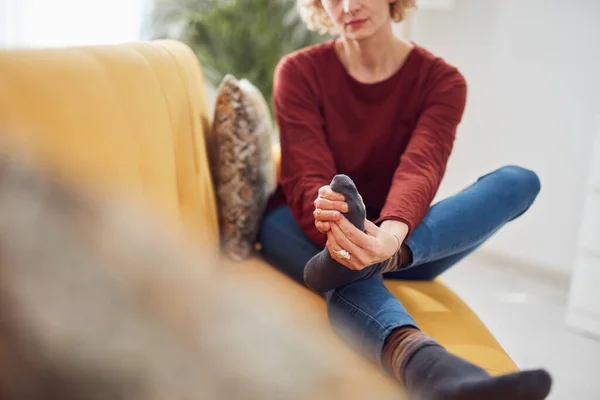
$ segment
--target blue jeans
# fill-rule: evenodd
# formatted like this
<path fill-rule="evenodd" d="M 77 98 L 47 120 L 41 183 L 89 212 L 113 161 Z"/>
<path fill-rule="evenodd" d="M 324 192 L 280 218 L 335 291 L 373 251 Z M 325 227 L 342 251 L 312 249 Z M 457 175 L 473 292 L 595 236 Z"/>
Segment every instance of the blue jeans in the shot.
<path fill-rule="evenodd" d="M 507 166 L 479 178 L 474 184 L 457 194 L 441 201 L 431 207 L 426 215 L 405 242 L 412 252 L 412 262 L 401 270 L 384 275 L 386 279 L 421 280 L 432 280 L 472 252 L 504 225 L 524 213 L 532 205 L 540 190 L 540 182 L 535 172 L 514 166 Z M 403 326 L 418 326 L 398 299 L 391 294 L 384 285 L 383 276 L 377 276 L 368 280 L 357 282 L 324 294 L 327 301 L 328 315 L 334 329 L 355 348 L 379 364 L 384 341 L 393 329 Z M 309 260 L 322 249 L 310 240 L 299 226 L 288 207 L 280 207 L 266 215 L 259 234 L 263 255 L 268 262 L 302 284 L 304 267 Z"/>

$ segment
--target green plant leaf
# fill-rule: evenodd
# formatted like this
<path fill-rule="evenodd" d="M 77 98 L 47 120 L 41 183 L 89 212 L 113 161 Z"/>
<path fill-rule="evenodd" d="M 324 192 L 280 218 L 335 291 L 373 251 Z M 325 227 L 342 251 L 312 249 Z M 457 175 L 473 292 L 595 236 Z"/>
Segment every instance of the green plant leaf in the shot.
<path fill-rule="evenodd" d="M 296 8 L 296 0 L 157 0 L 151 18 L 151 35 L 153 39 L 166 38 L 180 39 L 193 49 L 202 65 L 205 76 L 214 87 L 218 86 L 226 74 L 231 74 L 240 79 L 248 79 L 261 91 L 272 111 L 272 96 L 273 76 L 276 65 L 282 57 L 289 53 L 322 41 L 327 38 L 306 28 Z"/>

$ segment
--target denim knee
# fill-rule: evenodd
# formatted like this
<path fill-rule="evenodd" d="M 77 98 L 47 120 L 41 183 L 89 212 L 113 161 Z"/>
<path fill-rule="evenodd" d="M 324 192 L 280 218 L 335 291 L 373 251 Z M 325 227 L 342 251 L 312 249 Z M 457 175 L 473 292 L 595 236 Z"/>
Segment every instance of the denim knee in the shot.
<path fill-rule="evenodd" d="M 519 166 L 511 165 L 500 168 L 497 172 L 503 175 L 505 179 L 511 182 L 513 186 L 519 187 L 523 189 L 523 192 L 529 193 L 534 198 L 538 195 L 541 189 L 541 182 L 539 176 L 534 171 Z"/>
<path fill-rule="evenodd" d="M 541 182 L 539 177 L 534 171 L 515 165 L 507 165 L 496 170 L 492 175 L 501 183 L 499 188 L 503 194 L 510 196 L 510 200 L 520 205 L 519 215 L 528 209 L 534 202 L 541 190 Z"/>

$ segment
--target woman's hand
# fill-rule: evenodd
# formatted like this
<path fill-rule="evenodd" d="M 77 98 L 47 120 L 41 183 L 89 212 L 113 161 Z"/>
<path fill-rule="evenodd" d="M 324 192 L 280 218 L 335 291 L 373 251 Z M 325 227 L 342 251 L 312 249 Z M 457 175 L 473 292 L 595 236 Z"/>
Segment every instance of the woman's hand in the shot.
<path fill-rule="evenodd" d="M 348 268 L 354 270 L 361 270 L 371 265 L 387 260 L 393 256 L 395 252 L 399 249 L 401 242 L 404 238 L 400 238 L 396 235 L 380 228 L 376 225 L 365 219 L 365 227 L 366 233 L 362 232 L 343 216 L 338 221 L 330 224 L 331 230 L 327 232 L 328 239 L 327 243 L 327 247 L 330 254 L 334 259 Z M 336 253 L 343 249 L 350 253 L 350 259 L 337 258 Z"/>
<path fill-rule="evenodd" d="M 314 203 L 315 209 L 313 213 L 315 220 L 315 227 L 324 234 L 331 230 L 331 223 L 339 221 L 342 216 L 341 213 L 345 213 L 348 212 L 348 206 L 343 195 L 332 191 L 328 185 L 320 188 L 318 194 L 318 196 Z"/>

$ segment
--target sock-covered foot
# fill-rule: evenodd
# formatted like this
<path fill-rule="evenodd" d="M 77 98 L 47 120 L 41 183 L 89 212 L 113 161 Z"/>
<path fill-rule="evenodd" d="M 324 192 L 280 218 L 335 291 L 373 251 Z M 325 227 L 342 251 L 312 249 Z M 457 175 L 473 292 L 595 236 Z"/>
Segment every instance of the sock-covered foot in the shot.
<path fill-rule="evenodd" d="M 390 259 L 380 263 L 374 264 L 360 271 L 351 270 L 349 269 L 332 258 L 327 248 L 314 256 L 307 264 L 304 271 L 304 279 L 307 286 L 316 292 L 323 293 L 336 288 L 344 286 L 357 281 L 367 279 L 375 275 L 393 270 L 398 263 L 398 254 L 396 254 Z M 341 174 L 335 176 L 331 182 L 330 187 L 333 191 L 344 195 L 349 211 L 344 214 L 347 219 L 360 230 L 364 232 L 365 228 L 366 210 L 354 183 L 348 176 Z"/>
<path fill-rule="evenodd" d="M 507 400 L 543 400 L 549 394 L 552 382 L 550 375 L 544 370 L 523 371 L 493 378 L 484 370 L 450 353 L 422 332 L 414 328 L 399 328 L 390 335 L 384 347 L 382 360 L 387 369 L 404 385 L 410 398 L 421 400 Z"/>

